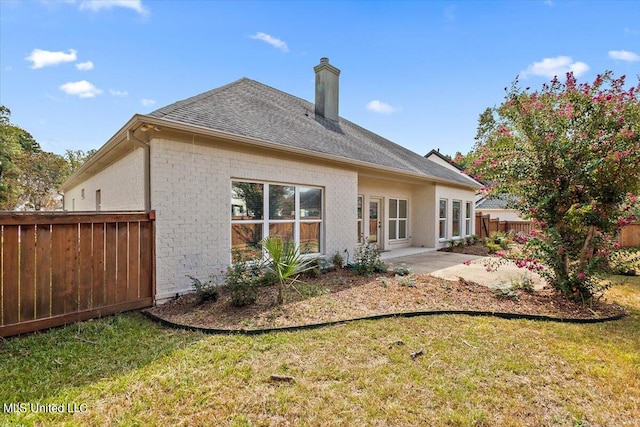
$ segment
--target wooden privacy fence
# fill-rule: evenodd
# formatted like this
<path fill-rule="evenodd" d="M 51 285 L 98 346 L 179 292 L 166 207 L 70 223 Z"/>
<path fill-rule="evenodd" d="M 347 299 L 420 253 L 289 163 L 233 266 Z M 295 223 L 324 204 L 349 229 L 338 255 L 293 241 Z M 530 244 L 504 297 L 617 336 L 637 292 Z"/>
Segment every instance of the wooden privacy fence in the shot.
<path fill-rule="evenodd" d="M 491 218 L 490 214 L 483 214 L 479 212 L 476 212 L 476 222 L 475 227 L 476 235 L 482 238 L 489 237 L 492 233 L 497 232 L 510 233 L 508 232 L 529 234 L 532 227 L 532 222 L 528 221 L 502 221 L 498 218 Z"/>
<path fill-rule="evenodd" d="M 619 236 L 619 240 L 620 246 L 625 248 L 636 247 L 640 247 L 640 221 L 635 223 L 631 223 L 623 227 L 620 232 Z"/>
<path fill-rule="evenodd" d="M 129 310 L 152 306 L 154 297 L 154 213 L 27 213 L 0 213 L 0 261 L 1 265 L 0 288 L 0 336 L 4 337 Z"/>
<path fill-rule="evenodd" d="M 484 215 L 477 211 L 476 216 L 476 234 L 481 238 L 489 237 L 492 232 L 521 232 L 525 234 L 529 234 L 533 226 L 531 221 L 502 221 L 498 218 L 491 218 L 489 214 Z M 621 247 L 627 248 L 634 247 L 640 247 L 640 222 L 628 224 L 621 229 L 618 237 L 618 241 Z"/>

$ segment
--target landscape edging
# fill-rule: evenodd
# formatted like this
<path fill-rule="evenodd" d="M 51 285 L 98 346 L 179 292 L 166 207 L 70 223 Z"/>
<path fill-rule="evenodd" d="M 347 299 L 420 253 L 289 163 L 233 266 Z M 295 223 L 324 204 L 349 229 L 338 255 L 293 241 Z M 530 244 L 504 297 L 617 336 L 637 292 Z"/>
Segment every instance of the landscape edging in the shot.
<path fill-rule="evenodd" d="M 220 329 L 175 323 L 157 316 L 145 310 L 141 312 L 149 318 L 165 326 L 176 329 L 200 332 L 208 334 L 229 335 L 257 335 L 275 332 L 288 332 L 315 329 L 358 321 L 369 320 L 375 320 L 398 317 L 403 317 L 408 318 L 421 316 L 444 315 L 491 316 L 506 319 L 518 319 L 580 324 L 592 324 L 620 320 L 628 315 L 624 312 L 614 316 L 596 319 L 564 318 L 558 318 L 549 316 L 525 314 L 482 311 L 453 310 L 431 311 L 419 311 L 383 314 L 348 319 L 301 325 L 282 327 L 255 329 Z"/>

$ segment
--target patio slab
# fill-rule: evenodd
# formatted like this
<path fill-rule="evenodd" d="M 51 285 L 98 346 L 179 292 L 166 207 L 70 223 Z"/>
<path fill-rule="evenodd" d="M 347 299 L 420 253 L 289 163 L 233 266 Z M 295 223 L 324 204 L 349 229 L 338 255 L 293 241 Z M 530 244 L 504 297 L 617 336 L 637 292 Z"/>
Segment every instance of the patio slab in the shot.
<path fill-rule="evenodd" d="M 487 286 L 499 284 L 508 284 L 521 281 L 525 277 L 531 279 L 535 288 L 540 289 L 544 287 L 545 282 L 538 274 L 518 267 L 512 263 L 500 266 L 496 271 L 487 271 L 483 261 L 486 257 L 446 252 L 431 251 L 410 255 L 394 257 L 390 255 L 381 258 L 391 269 L 404 263 L 414 274 L 429 274 L 436 277 L 448 280 L 456 281 L 460 278 Z M 472 261 L 470 265 L 463 264 L 468 260 Z"/>

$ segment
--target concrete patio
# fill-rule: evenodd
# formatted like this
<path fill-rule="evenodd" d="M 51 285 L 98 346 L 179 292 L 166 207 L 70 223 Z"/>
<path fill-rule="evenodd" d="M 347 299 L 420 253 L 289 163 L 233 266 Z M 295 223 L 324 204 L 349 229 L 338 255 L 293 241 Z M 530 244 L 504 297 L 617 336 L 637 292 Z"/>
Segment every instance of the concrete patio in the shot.
<path fill-rule="evenodd" d="M 483 261 L 484 257 L 464 254 L 436 251 L 432 249 L 416 248 L 406 248 L 390 252 L 381 253 L 381 258 L 391 269 L 404 263 L 414 274 L 429 274 L 443 279 L 457 281 L 460 277 L 486 286 L 498 284 L 508 284 L 521 281 L 525 277 L 531 279 L 536 289 L 544 288 L 544 280 L 536 273 L 518 267 L 512 263 L 500 266 L 496 271 L 487 271 Z M 465 265 L 464 261 L 471 261 L 471 265 Z"/>

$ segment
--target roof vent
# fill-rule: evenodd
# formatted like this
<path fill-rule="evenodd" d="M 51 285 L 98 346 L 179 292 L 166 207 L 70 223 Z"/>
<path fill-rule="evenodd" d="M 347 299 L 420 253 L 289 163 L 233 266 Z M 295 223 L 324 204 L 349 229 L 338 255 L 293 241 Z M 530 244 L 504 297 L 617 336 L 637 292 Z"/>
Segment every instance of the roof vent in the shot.
<path fill-rule="evenodd" d="M 327 119 L 338 122 L 339 114 L 339 80 L 340 70 L 329 64 L 329 59 L 325 57 L 320 59 L 320 64 L 314 67 L 315 75 L 315 113 Z"/>

